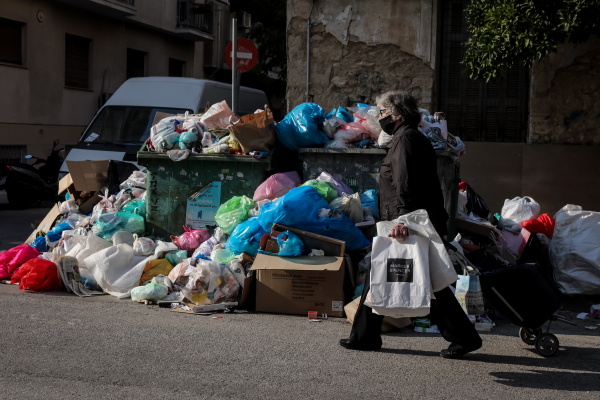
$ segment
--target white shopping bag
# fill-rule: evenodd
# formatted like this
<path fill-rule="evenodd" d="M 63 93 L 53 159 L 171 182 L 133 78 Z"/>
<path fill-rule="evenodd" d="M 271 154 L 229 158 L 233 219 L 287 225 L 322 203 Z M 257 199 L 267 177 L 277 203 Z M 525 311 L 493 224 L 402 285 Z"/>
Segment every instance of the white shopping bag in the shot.
<path fill-rule="evenodd" d="M 429 314 L 431 295 L 429 268 L 429 239 L 418 236 L 410 236 L 403 242 L 390 238 L 377 236 L 373 242 L 370 277 L 371 283 L 369 303 L 371 307 L 377 314 L 395 317 L 420 317 Z"/>

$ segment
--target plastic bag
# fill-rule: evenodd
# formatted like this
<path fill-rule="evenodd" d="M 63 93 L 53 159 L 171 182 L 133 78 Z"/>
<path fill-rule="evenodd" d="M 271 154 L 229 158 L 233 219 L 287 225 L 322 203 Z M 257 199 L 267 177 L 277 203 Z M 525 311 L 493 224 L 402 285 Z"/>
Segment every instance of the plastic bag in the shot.
<path fill-rule="evenodd" d="M 59 289 L 59 283 L 58 270 L 56 264 L 50 261 L 39 258 L 34 258 L 25 263 L 16 271 L 11 280 L 11 284 L 19 283 L 19 289 L 23 290 L 46 291 Z"/>
<path fill-rule="evenodd" d="M 173 268 L 172 264 L 166 259 L 154 259 L 146 262 L 141 277 L 139 281 L 139 286 L 143 285 L 145 282 L 150 280 L 160 274 L 167 276 Z"/>
<path fill-rule="evenodd" d="M 129 212 L 117 212 L 115 213 L 108 213 L 101 216 L 98 223 L 92 227 L 92 232 L 98 236 L 106 240 L 110 240 L 115 233 L 120 230 L 125 230 L 133 233 L 140 234 L 144 232 L 145 228 L 145 221 L 143 217 Z"/>
<path fill-rule="evenodd" d="M 134 244 L 135 239 L 134 234 L 128 231 L 122 230 L 120 230 L 113 235 L 111 239 L 114 245 L 124 244 L 123 243 L 130 245 L 128 246 L 133 246 Z"/>
<path fill-rule="evenodd" d="M 156 301 L 162 299 L 168 295 L 168 287 L 164 285 L 160 284 L 152 283 L 142 286 L 135 287 L 131 291 L 131 297 L 133 301 L 146 300 L 151 300 Z"/>
<path fill-rule="evenodd" d="M 345 140 L 332 140 L 325 144 L 324 148 L 331 149 L 342 149 L 351 148 L 352 146 L 348 144 Z"/>
<path fill-rule="evenodd" d="M 234 123 L 238 121 L 238 119 L 233 113 L 225 101 L 221 101 L 221 102 L 213 104 L 206 113 L 204 113 L 200 120 L 206 127 L 210 128 L 216 126 L 222 128 L 226 128 Z"/>
<path fill-rule="evenodd" d="M 220 243 L 219 242 L 213 235 L 211 238 L 201 244 L 194 252 L 192 256 L 192 259 L 196 259 L 199 255 L 201 255 L 205 257 L 209 257 L 212 252 L 212 251 L 216 244 Z"/>
<path fill-rule="evenodd" d="M 274 174 L 262 183 L 256 190 L 252 199 L 256 202 L 267 199 L 273 200 L 282 196 L 295 187 L 301 184 L 301 179 L 299 175 L 296 171 L 288 172 Z"/>
<path fill-rule="evenodd" d="M 316 189 L 319 194 L 329 203 L 338 197 L 337 191 L 335 187 L 327 181 L 320 181 L 313 179 L 305 182 L 302 186 L 310 186 Z"/>
<path fill-rule="evenodd" d="M 351 122 L 338 128 L 334 135 L 334 140 L 343 140 L 348 143 L 351 143 L 363 140 L 369 138 L 370 136 L 369 132 L 360 124 L 355 122 Z"/>
<path fill-rule="evenodd" d="M 178 162 L 186 159 L 189 155 L 191 151 L 189 150 L 168 150 L 167 153 L 170 159 L 174 161 L 174 162 Z"/>
<path fill-rule="evenodd" d="M 173 148 L 179 139 L 180 134 L 176 131 L 182 122 L 174 117 L 169 117 L 160 121 L 155 125 L 151 129 L 150 139 L 155 150 L 162 153 Z"/>
<path fill-rule="evenodd" d="M 447 134 L 447 138 L 444 137 L 442 130 L 438 127 L 430 126 L 424 130 L 424 134 L 430 141 L 434 149 L 439 153 L 450 156 L 454 161 L 465 151 L 465 145 L 460 139 L 460 138 L 449 133 Z"/>
<path fill-rule="evenodd" d="M 80 213 L 79 211 L 79 207 L 75 201 L 76 200 L 70 199 L 60 203 L 59 210 L 62 214 L 76 213 Z"/>
<path fill-rule="evenodd" d="M 233 252 L 227 249 L 218 249 L 213 251 L 212 256 L 211 258 L 215 261 L 225 264 L 229 264 L 236 256 Z"/>
<path fill-rule="evenodd" d="M 145 200 L 141 199 L 134 199 L 124 204 L 122 208 L 122 211 L 132 213 L 134 213 L 141 216 L 145 218 L 146 216 L 146 205 Z"/>
<path fill-rule="evenodd" d="M 48 248 L 46 236 L 40 235 L 39 235 L 31 242 L 30 246 L 36 250 L 41 253 L 48 251 Z"/>
<path fill-rule="evenodd" d="M 195 132 L 188 130 L 187 130 L 180 135 L 178 143 L 179 147 L 183 150 L 193 149 L 192 148 L 195 142 L 199 141 L 199 137 L 196 130 L 196 132 Z"/>
<path fill-rule="evenodd" d="M 354 113 L 354 121 L 362 125 L 369 134 L 371 139 L 375 141 L 379 140 L 380 133 L 382 130 L 377 117 L 374 116 L 365 111 L 358 111 Z"/>
<path fill-rule="evenodd" d="M 346 124 L 346 121 L 340 118 L 333 116 L 326 116 L 322 126 L 323 131 L 329 139 L 333 139 L 335 133 L 339 127 Z M 336 110 L 334 109 L 332 113 Z"/>
<path fill-rule="evenodd" d="M 350 187 L 345 184 L 341 178 L 337 178 L 327 172 L 323 171 L 316 179 L 318 181 L 325 181 L 332 185 L 336 190 L 339 197 L 344 193 L 351 195 L 355 193 Z"/>
<path fill-rule="evenodd" d="M 244 288 L 244 284 L 245 280 L 246 277 L 244 268 L 240 262 L 239 261 L 239 256 L 238 258 L 233 260 L 228 266 L 229 269 L 233 275 L 236 279 L 242 289 Z"/>
<path fill-rule="evenodd" d="M 378 195 L 374 189 L 370 189 L 360 194 L 360 200 L 363 208 L 370 207 L 372 213 L 375 218 L 380 219 L 379 208 L 378 209 L 379 202 Z"/>
<path fill-rule="evenodd" d="M 48 232 L 47 231 L 46 236 L 49 242 L 55 242 L 61 239 L 62 235 L 62 232 L 66 230 L 71 230 L 75 226 L 71 226 L 68 221 L 64 221 L 57 225 Z"/>
<path fill-rule="evenodd" d="M 215 220 L 225 234 L 230 235 L 236 226 L 247 219 L 249 211 L 254 207 L 254 201 L 245 196 L 235 196 L 220 206 L 215 216 Z"/>
<path fill-rule="evenodd" d="M 185 233 L 178 237 L 174 236 L 170 236 L 172 241 L 179 249 L 188 251 L 190 255 L 194 250 L 200 246 L 200 244 L 209 239 L 211 235 L 207 230 L 201 229 L 191 230 L 185 226 L 183 226 Z"/>
<path fill-rule="evenodd" d="M 232 233 L 226 244 L 226 248 L 238 255 L 245 252 L 254 257 L 259 249 L 261 237 L 266 233 L 267 233 L 261 226 L 258 218 L 251 218 L 246 221 L 239 224 Z"/>
<path fill-rule="evenodd" d="M 294 234 L 288 231 L 283 231 L 277 238 L 279 249 L 278 255 L 283 257 L 294 256 L 300 256 L 305 251 L 305 247 L 302 241 Z"/>
<path fill-rule="evenodd" d="M 358 192 L 350 196 L 344 193 L 343 192 L 343 196 L 336 199 L 332 201 L 329 205 L 331 208 L 336 209 L 349 218 L 354 224 L 361 222 L 363 218 L 362 206 Z"/>
<path fill-rule="evenodd" d="M 127 180 L 120 184 L 120 189 L 132 188 L 136 187 L 139 188 L 146 189 L 146 185 L 147 173 L 140 171 L 134 171 L 130 177 Z"/>
<path fill-rule="evenodd" d="M 489 209 L 486 204 L 482 197 L 477 194 L 472 187 L 465 182 L 460 182 L 459 187 L 460 191 L 465 190 L 466 192 L 467 201 L 465 206 L 468 214 L 473 213 L 479 217 L 487 220 L 490 213 Z"/>
<path fill-rule="evenodd" d="M 536 219 L 534 218 L 527 221 L 522 222 L 521 225 L 522 227 L 530 232 L 538 234 L 543 234 L 549 238 L 552 239 L 554 233 L 555 225 L 555 221 L 551 219 L 547 213 L 541 215 Z"/>
<path fill-rule="evenodd" d="M 187 283 L 181 290 L 189 300 L 199 305 L 207 305 L 233 301 L 237 301 L 240 289 L 240 285 L 237 280 L 226 265 L 218 262 L 203 261 L 194 268 L 190 274 Z"/>
<path fill-rule="evenodd" d="M 86 242 L 82 245 L 81 250 L 77 253 L 76 257 L 80 265 L 84 265 L 84 260 L 88 257 L 102 250 L 113 246 L 112 243 L 97 236 L 93 234 L 89 234 L 91 235 L 86 236 Z"/>
<path fill-rule="evenodd" d="M 37 257 L 40 253 L 39 251 L 25 243 L 0 253 L 0 280 L 10 279 L 20 266 L 28 261 Z"/>
<path fill-rule="evenodd" d="M 293 152 L 297 152 L 300 148 L 320 146 L 326 144 L 329 140 L 325 134 L 319 130 L 319 126 L 323 123 L 325 115 L 323 109 L 318 105 L 314 103 L 303 103 L 294 108 L 290 113 L 286 115 L 282 121 L 276 125 L 277 136 L 282 145 Z"/>
<path fill-rule="evenodd" d="M 174 251 L 169 253 L 165 255 L 165 259 L 169 261 L 172 265 L 177 265 L 183 261 L 188 258 L 188 252 L 185 250 L 181 250 L 177 251 Z"/>
<path fill-rule="evenodd" d="M 505 227 L 510 227 L 516 224 L 520 225 L 523 222 L 539 216 L 540 210 L 539 204 L 532 198 L 527 196 L 525 197 L 516 197 L 511 200 L 506 199 L 501 212 L 501 217 L 499 225 L 502 229 Z"/>
<path fill-rule="evenodd" d="M 393 135 L 390 135 L 383 131 L 381 131 L 379 137 L 377 141 L 379 147 L 383 149 L 385 149 L 389 148 L 394 137 Z"/>
<path fill-rule="evenodd" d="M 177 246 L 173 243 L 169 242 L 163 242 L 159 240 L 156 243 L 156 247 L 154 253 L 154 258 L 163 258 L 170 252 L 179 250 Z"/>

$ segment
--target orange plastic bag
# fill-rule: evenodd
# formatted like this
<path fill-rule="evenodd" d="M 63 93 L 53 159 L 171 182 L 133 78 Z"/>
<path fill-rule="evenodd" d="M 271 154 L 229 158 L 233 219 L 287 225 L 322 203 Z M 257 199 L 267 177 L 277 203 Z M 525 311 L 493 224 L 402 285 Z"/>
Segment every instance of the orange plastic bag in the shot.
<path fill-rule="evenodd" d="M 19 283 L 19 289 L 22 290 L 47 291 L 59 289 L 59 281 L 57 265 L 49 261 L 39 258 L 35 258 L 22 265 L 12 277 L 11 284 Z"/>
<path fill-rule="evenodd" d="M 161 274 L 167 277 L 173 268 L 172 264 L 166 259 L 154 259 L 156 260 L 151 260 L 146 263 L 144 270 L 140 279 L 139 285 L 142 286 L 144 282 L 148 281 L 157 276 Z"/>

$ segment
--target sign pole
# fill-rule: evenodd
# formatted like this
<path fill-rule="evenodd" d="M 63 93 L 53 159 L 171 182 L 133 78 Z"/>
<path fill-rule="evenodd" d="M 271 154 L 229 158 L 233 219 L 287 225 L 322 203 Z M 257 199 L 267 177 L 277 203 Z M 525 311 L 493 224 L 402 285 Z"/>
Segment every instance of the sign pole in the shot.
<path fill-rule="evenodd" d="M 232 110 L 234 114 L 237 114 L 237 110 L 238 92 L 235 88 L 238 86 L 237 73 L 237 18 L 233 18 L 232 21 Z"/>

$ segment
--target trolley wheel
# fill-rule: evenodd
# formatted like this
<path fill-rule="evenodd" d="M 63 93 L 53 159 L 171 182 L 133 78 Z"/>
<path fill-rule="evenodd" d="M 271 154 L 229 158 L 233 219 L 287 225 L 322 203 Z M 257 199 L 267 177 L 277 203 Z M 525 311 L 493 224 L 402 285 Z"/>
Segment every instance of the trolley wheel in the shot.
<path fill-rule="evenodd" d="M 557 337 L 553 334 L 549 333 L 543 333 L 536 338 L 535 345 L 536 349 L 542 356 L 547 357 L 554 356 L 552 355 L 556 354 L 559 348 L 559 341 Z"/>
<path fill-rule="evenodd" d="M 530 345 L 535 345 L 537 337 L 542 333 L 539 329 L 534 330 L 532 333 L 528 332 L 525 328 L 520 328 L 519 335 L 522 341 L 527 344 Z"/>

